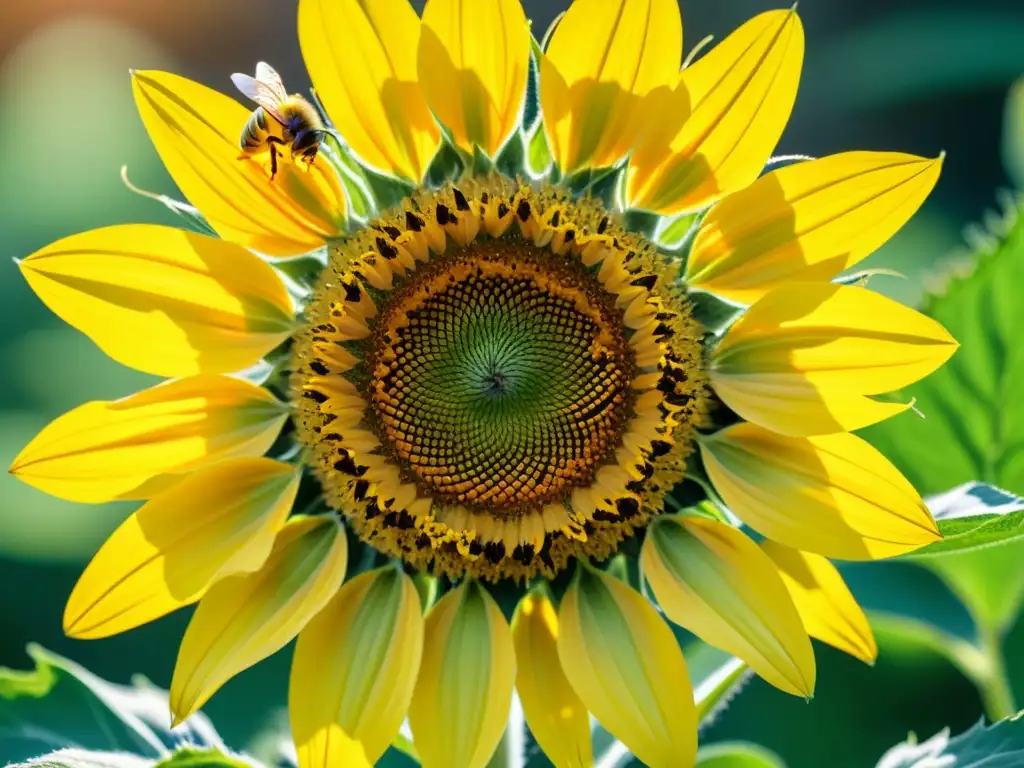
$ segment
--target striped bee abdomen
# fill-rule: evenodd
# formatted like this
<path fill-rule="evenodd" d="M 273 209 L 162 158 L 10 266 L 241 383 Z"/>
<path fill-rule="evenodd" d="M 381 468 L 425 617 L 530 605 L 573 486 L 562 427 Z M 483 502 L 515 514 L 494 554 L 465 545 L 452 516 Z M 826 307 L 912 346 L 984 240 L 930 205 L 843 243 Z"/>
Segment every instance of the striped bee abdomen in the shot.
<path fill-rule="evenodd" d="M 244 150 L 255 152 L 261 149 L 270 133 L 267 126 L 268 117 L 263 107 L 257 107 L 250 116 L 242 130 L 240 140 L 240 147 Z"/>

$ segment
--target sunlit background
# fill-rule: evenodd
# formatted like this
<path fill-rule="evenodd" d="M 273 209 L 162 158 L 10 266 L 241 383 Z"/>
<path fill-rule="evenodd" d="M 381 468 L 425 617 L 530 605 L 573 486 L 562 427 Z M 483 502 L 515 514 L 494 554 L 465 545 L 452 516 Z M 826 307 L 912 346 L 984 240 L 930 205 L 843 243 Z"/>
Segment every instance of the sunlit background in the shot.
<path fill-rule="evenodd" d="M 127 191 L 118 174 L 123 164 L 138 187 L 176 195 L 134 110 L 128 76 L 129 68 L 166 68 L 229 92 L 229 75 L 267 59 L 279 70 L 291 91 L 309 88 L 295 34 L 295 0 L 4 0 L 0 5 L 0 226 L 5 259 L 0 268 L 0 460 L 5 466 L 39 429 L 55 416 L 88 400 L 120 398 L 152 381 L 107 360 L 87 338 L 59 323 L 30 292 L 12 261 L 57 238 L 83 229 L 126 222 L 174 223 L 159 204 Z M 909 303 L 919 302 L 931 275 L 962 243 L 962 230 L 994 204 L 996 189 L 1011 185 L 1006 170 L 1020 160 L 1000 157 L 1004 99 L 1011 83 L 1024 72 L 1024 2 L 1020 0 L 805 0 L 800 9 L 808 35 L 800 98 L 779 152 L 817 155 L 852 149 L 888 149 L 948 157 L 938 188 L 919 215 L 869 263 L 899 271 L 907 278 L 879 277 L 871 286 Z M 707 741 L 741 737 L 772 747 L 793 766 L 866 766 L 911 730 L 926 736 L 949 724 L 956 733 L 973 723 L 982 712 L 974 688 L 936 655 L 905 644 L 883 643 L 880 662 L 872 669 L 819 645 L 818 696 L 809 705 L 756 680 L 702 737 Z M 60 631 L 63 603 L 81 569 L 109 532 L 132 510 L 132 504 L 82 505 L 56 500 L 3 474 L 0 488 L 0 665 L 26 667 L 25 643 L 36 641 L 117 682 L 139 672 L 167 688 L 187 610 L 121 637 L 93 642 L 67 640 Z M 231 746 L 245 749 L 264 724 L 282 715 L 290 650 L 229 682 L 206 708 Z M 764 0 L 694 0 L 683 5 L 687 46 L 710 34 L 719 38 L 749 17 L 772 6 Z M 962 612 L 933 577 L 920 571 L 920 590 L 909 597 Z M 527 10 L 540 34 L 568 2 L 525 0 Z M 885 567 L 852 574 L 854 589 L 885 591 Z M 1024 698 L 1024 660 L 1011 670 L 1019 698 Z M 1024 652 L 1024 630 L 1010 641 Z M 1009 652 L 1012 667 L 1024 654 Z"/>

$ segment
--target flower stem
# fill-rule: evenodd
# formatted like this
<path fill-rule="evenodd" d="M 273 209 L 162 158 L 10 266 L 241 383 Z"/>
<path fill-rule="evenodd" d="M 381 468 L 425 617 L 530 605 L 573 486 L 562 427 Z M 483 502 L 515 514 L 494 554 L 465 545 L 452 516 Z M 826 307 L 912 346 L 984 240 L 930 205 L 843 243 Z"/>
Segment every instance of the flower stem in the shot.
<path fill-rule="evenodd" d="M 1001 634 L 995 628 L 982 625 L 979 628 L 979 641 L 980 647 L 988 663 L 986 673 L 980 676 L 978 681 L 985 712 L 993 722 L 1013 716 L 1018 710 L 1007 674 Z"/>

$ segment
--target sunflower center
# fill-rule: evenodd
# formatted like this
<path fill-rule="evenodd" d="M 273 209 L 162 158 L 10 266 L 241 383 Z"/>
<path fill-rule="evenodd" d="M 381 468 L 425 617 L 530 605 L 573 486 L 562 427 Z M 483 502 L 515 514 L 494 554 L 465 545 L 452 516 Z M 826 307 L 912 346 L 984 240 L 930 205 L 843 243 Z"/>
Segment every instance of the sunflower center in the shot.
<path fill-rule="evenodd" d="M 633 357 L 624 338 L 621 310 L 616 310 L 595 279 L 566 260 L 537 261 L 534 248 L 521 242 L 496 241 L 471 246 L 421 271 L 397 292 L 378 324 L 366 367 L 374 372 L 368 390 L 377 432 L 424 491 L 445 502 L 506 515 L 565 497 L 573 487 L 590 484 L 597 466 L 616 448 L 628 416 Z"/>
<path fill-rule="evenodd" d="M 572 201 L 551 188 L 531 189 L 496 178 L 420 194 L 333 248 L 316 294 L 306 310 L 307 327 L 295 340 L 293 366 L 299 436 L 330 505 L 346 516 L 355 533 L 378 549 L 417 567 L 459 578 L 468 574 L 492 580 L 557 574 L 574 557 L 605 558 L 639 526 L 661 511 L 665 496 L 680 479 L 708 401 L 698 328 L 673 265 L 649 241 L 620 227 L 590 201 Z"/>

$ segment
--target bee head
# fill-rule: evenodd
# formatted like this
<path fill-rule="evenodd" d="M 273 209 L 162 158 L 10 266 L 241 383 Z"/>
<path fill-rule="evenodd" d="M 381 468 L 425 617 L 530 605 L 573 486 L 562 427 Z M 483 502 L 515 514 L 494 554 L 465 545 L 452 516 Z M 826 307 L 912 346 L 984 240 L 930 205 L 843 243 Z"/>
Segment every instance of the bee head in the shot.
<path fill-rule="evenodd" d="M 321 142 L 323 138 L 324 132 L 320 130 L 308 129 L 304 129 L 296 132 L 291 148 L 293 156 L 311 162 L 315 159 Z"/>

